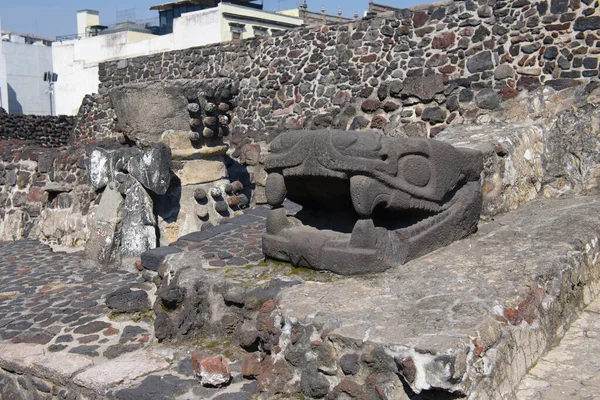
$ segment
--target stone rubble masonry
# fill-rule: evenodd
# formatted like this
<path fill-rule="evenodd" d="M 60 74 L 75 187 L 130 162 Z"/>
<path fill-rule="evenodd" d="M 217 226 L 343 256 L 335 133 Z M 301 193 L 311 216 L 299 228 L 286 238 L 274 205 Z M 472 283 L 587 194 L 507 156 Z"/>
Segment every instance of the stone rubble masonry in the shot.
<path fill-rule="evenodd" d="M 99 93 L 104 96 L 129 85 L 194 79 L 231 78 L 239 88 L 232 120 L 232 145 L 244 145 L 243 138 L 249 137 L 258 142 L 285 130 L 330 128 L 343 129 L 382 129 L 385 133 L 434 136 L 449 125 L 473 120 L 503 106 L 502 101 L 520 92 L 533 90 L 542 85 L 589 80 L 599 75 L 598 60 L 600 53 L 600 7 L 594 2 L 569 1 L 557 2 L 531 0 L 495 2 L 458 0 L 435 5 L 402 10 L 347 23 L 291 30 L 279 36 L 173 51 L 129 59 L 126 68 L 118 68 L 119 60 L 102 63 L 99 68 Z M 485 88 L 484 96 L 474 96 Z"/>
<path fill-rule="evenodd" d="M 69 247 L 81 247 L 88 238 L 90 226 L 99 196 L 89 184 L 86 163 L 86 152 L 84 146 L 49 149 L 28 141 L 16 140 L 0 141 L 0 240 L 18 240 L 24 238 L 38 238 L 43 241 L 55 245 Z"/>
<path fill-rule="evenodd" d="M 302 129 L 377 130 L 391 136 L 434 137 L 449 127 L 467 124 L 485 124 L 495 121 L 533 122 L 539 114 L 529 112 L 541 90 L 548 87 L 558 91 L 594 80 L 599 76 L 600 29 L 596 26 L 600 9 L 595 2 L 563 1 L 560 7 L 553 2 L 535 0 L 480 2 L 459 0 L 381 14 L 361 20 L 326 26 L 315 26 L 289 31 L 277 36 L 206 46 L 102 63 L 99 68 L 99 98 L 110 99 L 117 93 L 150 84 L 177 87 L 191 80 L 209 81 L 216 78 L 231 80 L 232 107 L 229 142 L 232 158 L 246 169 L 238 179 L 247 187 L 252 186 L 251 201 L 253 205 L 266 203 L 264 159 L 268 143 L 281 132 Z M 98 120 L 93 112 L 86 116 L 98 132 L 114 126 L 117 105 L 104 99 Z"/>
<path fill-rule="evenodd" d="M 74 126 L 74 118 L 69 116 L 48 116 L 26 115 L 0 113 L 0 139 L 5 140 L 13 139 L 30 140 L 44 147 L 59 147 L 67 144 Z"/>

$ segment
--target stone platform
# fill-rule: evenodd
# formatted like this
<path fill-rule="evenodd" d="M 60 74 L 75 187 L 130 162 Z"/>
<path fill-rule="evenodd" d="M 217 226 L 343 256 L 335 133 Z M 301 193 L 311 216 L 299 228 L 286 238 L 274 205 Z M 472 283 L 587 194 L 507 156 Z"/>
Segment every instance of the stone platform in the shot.
<path fill-rule="evenodd" d="M 191 235 L 176 243 L 183 251 L 168 255 L 158 269 L 178 268 L 180 279 L 202 279 L 225 290 L 227 301 L 221 307 L 251 309 L 250 302 L 259 300 L 256 322 L 261 338 L 260 348 L 269 352 L 258 356 L 264 372 L 270 367 L 275 376 L 261 373 L 256 381 L 242 378 L 242 361 L 248 354 L 230 343 L 231 336 L 199 335 L 181 345 L 157 343 L 152 325 L 153 313 L 115 315 L 105 305 L 105 296 L 126 283 L 155 297 L 147 272 L 136 274 L 117 271 L 93 271 L 80 268 L 81 254 L 54 253 L 37 242 L 0 243 L 0 270 L 5 278 L 0 283 L 0 399 L 45 398 L 107 398 L 130 399 L 163 398 L 249 399 L 253 396 L 266 399 L 284 397 L 301 390 L 305 397 L 406 399 L 420 391 L 423 398 L 538 398 L 545 374 L 534 371 L 563 357 L 543 354 L 560 340 L 570 325 L 598 293 L 598 238 L 600 234 L 600 199 L 593 197 L 559 200 L 537 200 L 481 226 L 478 234 L 382 274 L 350 278 L 293 268 L 288 265 L 261 260 L 256 251 L 264 224 L 264 211 L 258 210 L 207 231 Z M 193 376 L 190 351 L 199 347 L 224 355 L 231 363 L 233 382 L 225 389 L 205 388 Z M 591 325 L 592 307 L 574 326 L 579 333 L 567 334 L 579 338 L 582 327 Z M 548 378 L 569 380 L 569 371 L 575 371 L 577 383 L 583 372 L 570 368 Z M 517 387 L 524 375 L 540 359 L 539 366 Z M 597 369 L 589 368 L 587 379 L 598 379 Z M 580 398 L 588 398 L 585 391 L 579 391 Z"/>

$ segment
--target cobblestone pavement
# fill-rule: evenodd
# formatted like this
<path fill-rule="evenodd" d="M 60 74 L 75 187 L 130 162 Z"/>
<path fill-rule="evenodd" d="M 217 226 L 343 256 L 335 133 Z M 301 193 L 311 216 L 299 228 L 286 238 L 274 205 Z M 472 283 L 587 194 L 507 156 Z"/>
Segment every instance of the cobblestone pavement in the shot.
<path fill-rule="evenodd" d="M 138 323 L 111 321 L 108 317 L 110 310 L 105 306 L 104 297 L 119 287 L 129 284 L 148 289 L 151 285 L 143 280 L 140 275 L 116 270 L 100 271 L 81 268 L 81 253 L 53 253 L 51 248 L 36 241 L 0 242 L 0 273 L 3 278 L 0 282 L 0 343 L 26 343 L 46 345 L 49 352 L 64 352 L 94 356 L 102 354 L 109 358 L 142 347 L 151 337 L 151 319 L 142 317 Z"/>
<path fill-rule="evenodd" d="M 241 400 L 248 399 L 259 390 L 256 382 L 243 379 L 241 375 L 241 359 L 231 358 L 230 363 L 233 380 L 227 388 L 203 388 L 193 376 L 191 352 L 195 347 L 187 345 L 177 347 L 158 344 L 154 338 L 152 313 L 119 315 L 111 312 L 105 303 L 107 295 L 124 286 L 147 291 L 154 303 L 155 284 L 143 280 L 143 274 L 116 270 L 100 270 L 84 267 L 81 253 L 52 252 L 50 247 L 39 242 L 25 240 L 14 242 L 0 242 L 0 274 L 5 278 L 0 281 L 0 362 L 14 362 L 27 365 L 34 358 L 38 364 L 52 367 L 58 376 L 69 376 L 66 386 L 83 388 L 94 393 L 104 393 L 107 398 L 126 399 L 196 399 Z M 257 263 L 263 259 L 260 242 L 265 220 L 265 210 L 259 210 L 233 219 L 207 231 L 194 233 L 177 243 L 177 247 L 198 255 L 201 262 L 214 266 L 236 266 Z"/>
<path fill-rule="evenodd" d="M 265 227 L 265 222 L 269 208 L 256 208 L 243 215 L 223 221 L 222 224 L 204 231 L 192 233 L 182 237 L 172 245 L 186 251 L 194 251 L 198 254 L 212 267 L 239 266 L 252 264 L 264 259 L 261 246 L 261 240 Z"/>
<path fill-rule="evenodd" d="M 565 336 L 558 345 L 544 356 L 522 381 L 517 390 L 517 399 L 522 400 L 544 400 L 571 399 L 600 400 L 600 298 L 597 298 L 587 307 L 579 318 L 571 326 Z"/>

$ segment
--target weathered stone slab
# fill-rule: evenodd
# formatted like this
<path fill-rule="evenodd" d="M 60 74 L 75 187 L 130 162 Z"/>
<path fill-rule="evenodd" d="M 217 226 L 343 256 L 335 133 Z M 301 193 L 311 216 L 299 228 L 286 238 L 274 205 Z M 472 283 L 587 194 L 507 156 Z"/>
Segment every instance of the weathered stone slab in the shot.
<path fill-rule="evenodd" d="M 0 344 L 0 367 L 11 370 L 15 370 L 24 373 L 28 373 L 45 379 L 49 379 L 56 383 L 64 384 L 68 384 L 73 375 L 93 365 L 93 361 L 89 358 L 81 355 L 76 354 L 56 353 L 46 352 L 46 345 L 41 345 L 26 343 L 18 344 Z"/>
<path fill-rule="evenodd" d="M 113 388 L 117 385 L 124 382 L 128 383 L 137 378 L 153 372 L 162 370 L 169 367 L 169 363 L 164 358 L 149 350 L 144 350 L 131 353 L 128 353 L 116 358 L 96 365 L 78 374 L 73 378 L 73 382 L 78 385 L 95 391 L 99 393 L 107 389 Z"/>
<path fill-rule="evenodd" d="M 221 159 L 203 160 L 192 160 L 183 162 L 183 165 L 181 169 L 174 170 L 174 172 L 181 181 L 181 186 L 187 186 L 191 185 L 211 182 L 227 178 L 227 170 L 224 162 L 221 156 Z"/>
<path fill-rule="evenodd" d="M 226 78 L 204 80 L 198 79 L 189 80 L 183 79 L 167 82 L 135 83 L 112 89 L 109 94 L 118 119 L 117 129 L 134 141 L 146 140 L 157 143 L 165 130 L 186 131 L 190 129 L 190 114 L 211 115 L 219 110 L 207 110 L 206 101 L 230 101 L 232 81 Z M 188 106 L 191 101 L 200 101 L 200 109 L 196 111 L 189 110 Z"/>
<path fill-rule="evenodd" d="M 329 283 L 309 282 L 285 289 L 279 294 L 281 315 L 297 331 L 313 332 L 313 336 L 323 332 L 331 340 L 339 355 L 356 348 L 372 353 L 377 350 L 415 392 L 438 389 L 464 394 L 472 399 L 515 398 L 513 390 L 525 373 L 583 307 L 598 294 L 600 273 L 598 266 L 600 226 L 600 200 L 594 196 L 568 200 L 536 200 L 516 211 L 496 218 L 495 222 L 482 225 L 477 234 L 382 274 L 365 279 L 357 278 L 337 279 Z M 298 345 L 288 345 L 287 351 L 299 351 Z"/>
<path fill-rule="evenodd" d="M 160 83 L 150 83 L 113 90 L 110 94 L 110 98 L 116 112 L 119 121 L 117 128 L 131 139 L 135 141 L 142 139 L 153 141 L 158 141 L 163 131 L 167 129 L 184 130 L 189 129 L 187 106 L 188 102 L 180 88 Z"/>

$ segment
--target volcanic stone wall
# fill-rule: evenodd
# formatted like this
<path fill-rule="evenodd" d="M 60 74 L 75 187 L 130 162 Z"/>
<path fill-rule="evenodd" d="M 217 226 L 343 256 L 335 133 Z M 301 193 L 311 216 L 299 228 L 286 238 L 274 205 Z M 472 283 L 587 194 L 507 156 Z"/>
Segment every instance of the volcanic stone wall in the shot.
<path fill-rule="evenodd" d="M 89 184 L 87 169 L 86 150 L 84 146 L 72 146 L 61 149 L 52 149 L 44 148 L 30 141 L 16 140 L 0 141 L 0 240 L 16 240 L 24 238 L 38 238 L 48 243 L 71 247 L 82 246 L 89 235 L 88 223 L 93 213 L 98 195 Z"/>
<path fill-rule="evenodd" d="M 122 85 L 142 82 L 229 77 L 239 84 L 236 112 L 232 122 L 233 142 L 238 143 L 249 137 L 259 141 L 284 130 L 325 128 L 356 129 L 376 128 L 393 135 L 434 136 L 448 125 L 473 121 L 481 115 L 501 107 L 503 101 L 543 85 L 559 90 L 598 76 L 600 51 L 600 5 L 596 0 L 507 1 L 493 0 L 466 1 L 456 0 L 441 5 L 420 7 L 344 24 L 300 29 L 286 32 L 279 36 L 170 52 L 101 64 L 99 70 L 101 96 Z"/>
<path fill-rule="evenodd" d="M 67 144 L 74 126 L 74 118 L 69 116 L 47 116 L 25 115 L 9 114 L 0 112 L 0 139 L 16 139 L 33 141 L 43 147 L 59 147 Z"/>

